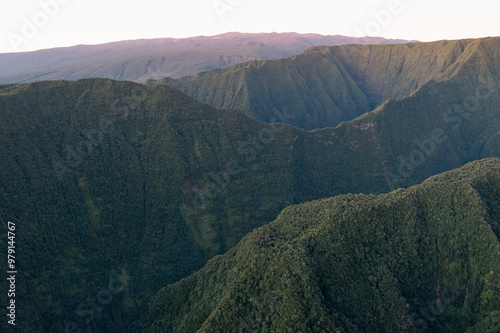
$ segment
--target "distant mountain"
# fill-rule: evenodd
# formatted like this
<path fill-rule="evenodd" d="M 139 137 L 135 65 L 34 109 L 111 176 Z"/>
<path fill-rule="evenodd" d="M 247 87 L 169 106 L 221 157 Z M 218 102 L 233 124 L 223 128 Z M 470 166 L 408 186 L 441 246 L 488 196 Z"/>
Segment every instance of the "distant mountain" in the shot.
<path fill-rule="evenodd" d="M 323 45 L 337 45 L 357 43 L 383 44 L 408 42 L 403 40 L 391 40 L 373 37 L 356 38 L 341 36 L 325 36 L 314 34 L 280 33 L 263 33 L 259 34 L 241 33 L 227 33 L 221 35 L 205 37 L 205 36 L 181 39 L 170 38 L 126 41 L 97 45 L 80 45 L 72 47 L 50 49 L 31 52 L 0 54 L 0 83 L 18 83 L 45 80 L 74 80 L 88 78 L 104 78 L 142 82 L 151 79 L 160 79 L 166 77 L 178 78 L 217 68 L 227 67 L 250 60 L 277 59 L 299 54 L 309 47 Z"/>
<path fill-rule="evenodd" d="M 498 51 L 500 47 L 500 38 L 487 38 L 426 43 L 414 43 L 399 45 L 352 45 L 328 47 L 314 47 L 297 56 L 277 60 L 248 62 L 225 69 L 219 69 L 176 80 L 166 79 L 160 81 L 176 88 L 199 100 L 219 108 L 236 108 L 264 122 L 270 122 L 276 110 L 286 110 L 292 117 L 289 124 L 306 129 L 334 127 L 343 121 L 348 121 L 375 109 L 389 99 L 400 99 L 411 94 L 432 80 L 438 82 L 448 80 L 466 71 L 465 67 L 480 67 L 484 68 L 483 77 L 487 74 L 496 75 L 498 71 L 488 71 L 483 62 L 498 64 Z"/>
<path fill-rule="evenodd" d="M 159 291 L 151 303 L 145 329 L 146 333 L 219 332 L 442 332 L 492 333 L 500 331 L 500 159 L 492 159 L 472 163 L 460 169 L 431 178 L 421 185 L 379 196 L 345 195 L 286 208 L 275 221 L 254 231 L 227 253 L 213 259 L 202 269 L 193 275 Z"/>

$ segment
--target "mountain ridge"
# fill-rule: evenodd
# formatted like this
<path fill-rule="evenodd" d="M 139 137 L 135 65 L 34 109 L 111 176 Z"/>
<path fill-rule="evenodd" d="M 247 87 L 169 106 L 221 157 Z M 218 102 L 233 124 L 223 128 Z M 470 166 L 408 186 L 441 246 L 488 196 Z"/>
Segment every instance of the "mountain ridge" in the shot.
<path fill-rule="evenodd" d="M 248 233 L 272 221 L 288 206 L 349 193 L 377 194 L 416 184 L 434 175 L 485 157 L 499 157 L 500 101 L 499 54 L 485 41 L 482 52 L 470 53 L 453 77 L 439 82 L 431 80 L 400 100 L 390 98 L 374 111 L 333 127 L 308 131 L 285 124 L 296 115 L 284 109 L 274 111 L 272 124 L 266 124 L 235 109 L 217 109 L 193 99 L 177 89 L 161 85 L 147 86 L 131 82 L 96 79 L 73 81 L 48 81 L 0 86 L 0 222 L 15 221 L 18 226 L 20 271 L 24 274 L 18 285 L 21 298 L 28 300 L 19 312 L 21 329 L 26 332 L 53 332 L 73 327 L 88 331 L 123 332 L 137 325 L 146 306 L 157 290 L 190 275 L 201 268 L 208 260 L 233 248 Z M 495 185 L 482 192 L 495 220 Z"/>
<path fill-rule="evenodd" d="M 439 81 L 449 79 L 456 75 L 458 70 L 468 62 L 475 52 L 485 52 L 484 47 L 491 49 L 498 47 L 500 38 L 487 38 L 423 43 L 398 44 L 385 46 L 367 45 L 352 45 L 325 47 L 321 46 L 311 48 L 299 55 L 277 60 L 255 61 L 239 64 L 229 68 L 199 73 L 193 76 L 181 78 L 176 80 L 166 79 L 158 81 L 176 88 L 193 97 L 218 108 L 237 108 L 265 122 L 269 122 L 274 109 L 282 110 L 286 108 L 297 117 L 290 123 L 295 126 L 307 129 L 334 127 L 343 121 L 351 120 L 374 109 L 388 99 L 398 99 L 408 95 L 431 80 Z M 484 77 L 490 73 L 481 73 Z"/>
<path fill-rule="evenodd" d="M 17 83 L 47 80 L 74 80 L 88 78 L 105 78 L 143 82 L 149 79 L 159 79 L 167 76 L 180 77 L 215 68 L 226 67 L 242 62 L 255 59 L 276 59 L 300 53 L 310 46 L 323 44 L 330 45 L 358 42 L 363 43 L 392 43 L 403 42 L 403 40 L 390 40 L 372 37 L 359 38 L 340 36 L 324 36 L 315 34 L 279 33 L 260 34 L 238 33 L 227 33 L 214 36 L 202 36 L 187 38 L 174 38 L 142 39 L 93 45 L 82 45 L 28 52 L 0 54 L 0 83 Z"/>
<path fill-rule="evenodd" d="M 144 331 L 150 333 L 169 331 L 173 332 L 250 331 L 255 329 L 312 332 L 390 332 L 493 332 L 499 328 L 500 293 L 498 287 L 500 283 L 500 244 L 491 227 L 500 222 L 491 217 L 498 215 L 498 191 L 489 194 L 489 199 L 482 195 L 500 184 L 500 159 L 474 161 L 460 169 L 435 176 L 416 186 L 382 195 L 345 195 L 288 207 L 273 222 L 254 231 L 226 254 L 213 258 L 195 274 L 159 291 L 151 303 L 148 317 L 144 325 Z M 470 250 L 460 249 L 465 242 Z"/>

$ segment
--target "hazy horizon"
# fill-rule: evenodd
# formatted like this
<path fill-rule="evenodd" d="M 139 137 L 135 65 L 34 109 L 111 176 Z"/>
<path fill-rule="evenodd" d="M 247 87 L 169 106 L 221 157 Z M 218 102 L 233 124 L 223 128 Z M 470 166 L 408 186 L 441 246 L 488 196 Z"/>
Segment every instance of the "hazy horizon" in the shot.
<path fill-rule="evenodd" d="M 79 45 L 92 45 L 130 40 L 166 38 L 186 38 L 204 36 L 213 36 L 231 32 L 249 33 L 294 32 L 302 34 L 339 35 L 354 37 L 381 37 L 389 39 L 418 40 L 424 42 L 448 39 L 480 38 L 500 35 L 500 26 L 496 22 L 500 3 L 490 0 L 481 0 L 472 4 L 464 0 L 435 2 L 424 0 L 417 3 L 406 0 L 362 0 L 358 2 L 315 0 L 308 3 L 280 0 L 270 3 L 259 0 L 248 1 L 242 0 L 198 0 L 187 3 L 170 1 L 144 0 L 139 7 L 135 1 L 109 1 L 105 3 L 90 0 L 84 3 L 71 0 L 28 0 L 19 3 L 11 2 L 2 5 L 0 13 L 0 53 L 22 52 Z"/>
<path fill-rule="evenodd" d="M 77 46 L 92 46 L 108 44 L 119 43 L 123 43 L 144 40 L 159 40 L 164 39 L 183 40 L 197 38 L 205 38 L 216 37 L 228 34 L 253 34 L 257 35 L 262 34 L 297 34 L 305 36 L 308 35 L 316 35 L 325 37 L 332 36 L 340 36 L 350 38 L 358 38 L 358 36 L 349 36 L 337 34 L 333 34 L 327 35 L 311 32 L 307 33 L 302 33 L 293 31 L 279 32 L 272 31 L 270 32 L 247 32 L 230 31 L 226 32 L 212 35 L 199 35 L 183 37 L 172 37 L 168 36 L 164 37 L 146 38 L 140 38 L 120 40 L 115 40 L 106 42 L 98 43 L 83 43 L 70 45 L 49 47 L 45 48 L 27 51 L 18 51 L 19 53 L 28 52 L 34 52 L 44 50 L 62 48 L 69 48 Z M 405 38 L 387 38 L 379 36 L 362 36 L 360 37 L 380 38 L 384 38 L 388 40 L 404 40 L 422 42 L 434 42 L 432 41 L 423 41 L 415 39 Z M 0 54 L 13 53 L 18 53 L 15 51 L 11 52 L 0 52 Z M 492 37 L 500 37 L 500 36 L 486 36 L 483 38 Z"/>

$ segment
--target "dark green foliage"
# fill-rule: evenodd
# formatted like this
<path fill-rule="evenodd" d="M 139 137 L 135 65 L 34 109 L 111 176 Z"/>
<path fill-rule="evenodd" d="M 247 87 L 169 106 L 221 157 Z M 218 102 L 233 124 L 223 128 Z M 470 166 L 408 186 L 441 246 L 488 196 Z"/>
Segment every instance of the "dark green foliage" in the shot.
<path fill-rule="evenodd" d="M 202 269 L 191 276 L 161 290 L 152 300 L 145 332 L 380 332 L 463 332 L 496 332 L 500 305 L 500 242 L 491 229 L 492 213 L 498 214 L 500 206 L 488 211 L 480 191 L 500 183 L 500 159 L 492 159 L 471 163 L 460 169 L 434 177 L 420 185 L 379 196 L 345 195 L 286 208 L 275 221 L 251 233 L 225 255 L 214 258 Z M 490 199 L 500 200 L 498 190 Z"/>
<path fill-rule="evenodd" d="M 249 231 L 274 219 L 281 209 L 294 202 L 287 149 L 279 152 L 280 143 L 285 142 L 290 130 L 281 125 L 266 126 L 238 112 L 214 110 L 169 87 L 148 88 L 133 83 L 104 80 L 85 80 L 74 82 L 41 82 L 32 84 L 1 87 L 0 103 L 1 117 L 0 218 L 3 226 L 8 220 L 18 222 L 19 271 L 24 275 L 19 281 L 20 299 L 24 301 L 19 314 L 19 324 L 23 332 L 42 332 L 63 331 L 65 325 L 76 323 L 82 330 L 123 331 L 132 322 L 139 318 L 151 296 L 160 288 L 192 273 L 213 256 L 235 245 Z M 233 177 L 229 185 L 207 204 L 207 208 L 184 219 L 179 206 L 185 202 L 189 205 L 194 186 L 210 179 L 208 174 L 222 172 L 233 158 L 240 163 L 242 171 Z M 248 156 L 238 154 L 238 144 L 259 136 L 263 128 L 275 136 L 251 163 L 245 163 Z M 112 292 L 112 303 L 104 301 L 93 307 L 87 303 L 108 292 Z M 109 289 L 114 280 L 118 287 Z"/>
<path fill-rule="evenodd" d="M 410 96 L 384 103 L 376 110 L 339 126 L 310 132 L 282 124 L 264 124 L 236 110 L 217 110 L 166 86 L 148 87 L 132 83 L 98 79 L 69 82 L 59 81 L 0 86 L 0 223 L 5 226 L 8 220 L 17 222 L 19 271 L 19 321 L 22 332 L 78 331 L 122 332 L 137 326 L 151 297 L 162 287 L 180 280 L 202 267 L 209 259 L 232 248 L 249 232 L 272 221 L 286 206 L 347 193 L 379 193 L 412 185 L 440 172 L 456 168 L 482 157 L 499 156 L 494 144 L 500 130 L 498 119 L 500 101 L 497 84 L 489 85 L 492 91 L 468 117 L 454 115 L 451 123 L 442 118 L 448 109 L 461 104 L 481 86 L 479 75 L 499 72 L 496 50 L 486 41 L 478 41 L 477 52 L 472 52 L 451 78 L 440 82 L 430 81 Z M 298 270 L 287 271 L 292 262 L 304 257 L 305 253 L 286 248 L 292 257 L 276 252 L 283 265 L 269 274 L 283 277 L 289 293 L 273 295 L 269 302 L 259 301 L 254 312 L 241 308 L 241 314 L 266 322 L 266 311 L 279 311 L 302 327 L 330 327 L 331 321 L 339 321 L 352 328 L 367 324 L 345 313 L 322 321 L 324 309 L 308 286 L 315 275 Z M 477 187 L 493 232 L 498 233 L 498 203 L 496 182 Z M 494 325 L 496 316 L 470 316 L 460 308 L 466 287 L 445 312 L 460 327 L 476 320 L 478 325 Z M 399 170 L 401 159 L 406 160 L 430 137 L 434 145 L 424 147 L 425 161 L 410 170 Z M 388 261 L 375 262 L 380 266 L 359 267 L 371 270 L 375 278 L 391 287 L 397 283 L 386 273 L 392 267 Z M 280 308 L 284 296 L 297 304 L 310 301 L 306 307 Z M 200 309 L 190 320 L 197 325 L 208 310 Z M 483 307 L 495 309 L 491 295 L 482 300 Z M 373 306 L 382 300 L 375 297 L 365 306 Z M 374 281 L 369 281 L 359 285 L 368 290 Z M 346 306 L 359 300 L 342 299 Z M 400 313 L 397 302 L 390 313 Z M 263 234 L 265 243 L 276 238 Z M 323 296 L 336 299 L 342 295 L 331 294 Z M 249 253 L 248 262 L 259 259 Z M 303 288 L 301 296 L 294 293 L 298 287 Z M 271 284 L 259 288 L 275 290 Z M 0 280 L 0 289 L 4 290 L 5 280 Z M 267 326 L 280 330 L 272 321 Z M 317 274 L 331 274 L 318 268 Z M 443 278 L 454 281 L 451 273 Z M 5 252 L 0 252 L 0 260 L 4 261 Z M 245 278 L 239 270 L 232 273 Z M 452 266 L 459 273 L 462 266 Z"/>

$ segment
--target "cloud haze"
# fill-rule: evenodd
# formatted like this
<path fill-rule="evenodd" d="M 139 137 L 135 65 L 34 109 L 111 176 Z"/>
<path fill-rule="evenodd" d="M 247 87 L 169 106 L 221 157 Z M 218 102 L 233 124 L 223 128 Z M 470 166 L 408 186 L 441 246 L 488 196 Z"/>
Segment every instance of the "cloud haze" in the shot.
<path fill-rule="evenodd" d="M 272 0 L 207 0 L 177 1 L 165 0 L 122 1 L 112 0 L 105 1 L 89 0 L 27 0 L 2 2 L 0 6 L 0 52 L 28 51 L 37 49 L 80 44 L 95 44 L 113 41 L 145 38 L 182 37 L 217 34 L 231 31 L 248 32 L 284 32 L 317 33 L 327 35 L 341 34 L 351 36 L 376 35 L 388 38 L 416 39 L 424 41 L 500 35 L 500 27 L 497 16 L 500 11 L 500 3 L 495 0 L 481 0 L 472 2 L 464 0 L 443 1 L 376 0 L 340 1 L 322 0 L 298 1 Z"/>

